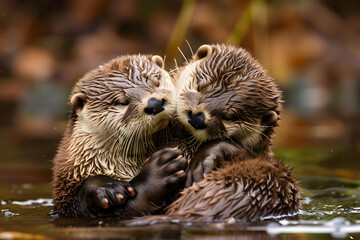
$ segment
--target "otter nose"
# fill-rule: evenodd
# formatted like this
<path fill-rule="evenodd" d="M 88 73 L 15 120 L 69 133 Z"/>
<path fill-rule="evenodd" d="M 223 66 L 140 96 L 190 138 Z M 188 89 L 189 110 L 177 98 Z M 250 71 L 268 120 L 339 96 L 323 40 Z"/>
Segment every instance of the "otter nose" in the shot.
<path fill-rule="evenodd" d="M 148 101 L 148 105 L 144 110 L 147 114 L 154 115 L 155 115 L 163 111 L 164 110 L 163 106 L 165 103 L 165 99 L 161 99 L 161 100 L 154 98 L 150 98 Z"/>
<path fill-rule="evenodd" d="M 202 112 L 194 113 L 191 111 L 189 111 L 188 114 L 188 120 L 189 124 L 191 124 L 195 129 L 199 130 L 204 129 L 206 128 L 205 119 L 205 114 Z"/>

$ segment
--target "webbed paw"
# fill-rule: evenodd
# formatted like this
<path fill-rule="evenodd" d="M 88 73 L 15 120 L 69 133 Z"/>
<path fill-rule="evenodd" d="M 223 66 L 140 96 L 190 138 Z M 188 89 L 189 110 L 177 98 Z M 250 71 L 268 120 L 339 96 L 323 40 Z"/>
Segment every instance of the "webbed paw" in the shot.
<path fill-rule="evenodd" d="M 140 173 L 131 181 L 131 185 L 139 192 L 137 198 L 143 198 L 160 206 L 169 199 L 181 189 L 183 188 L 186 180 L 186 174 L 187 162 L 185 158 L 181 155 L 181 151 L 176 148 L 165 148 L 153 154 L 144 165 Z"/>
<path fill-rule="evenodd" d="M 153 171 L 152 176 L 156 179 L 162 180 L 165 187 L 176 187 L 180 185 L 185 181 L 186 175 L 185 171 L 187 167 L 187 162 L 185 158 L 181 155 L 181 151 L 176 148 L 166 148 L 153 154 L 149 160 L 149 166 Z"/>
<path fill-rule="evenodd" d="M 85 200 L 86 205 L 89 210 L 97 211 L 98 209 L 105 210 L 117 206 L 122 206 L 130 198 L 135 197 L 136 193 L 129 183 L 124 181 L 120 181 L 107 176 L 102 175 L 99 175 L 88 178 L 85 182 L 82 188 L 82 195 Z"/>

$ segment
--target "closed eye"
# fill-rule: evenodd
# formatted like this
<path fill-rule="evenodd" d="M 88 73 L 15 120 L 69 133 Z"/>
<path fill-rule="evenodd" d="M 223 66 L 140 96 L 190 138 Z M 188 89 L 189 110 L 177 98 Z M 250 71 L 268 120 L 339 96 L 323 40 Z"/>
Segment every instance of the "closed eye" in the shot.
<path fill-rule="evenodd" d="M 237 121 L 238 119 L 238 117 L 236 113 L 232 112 L 227 112 L 222 115 L 222 119 L 226 121 Z"/>
<path fill-rule="evenodd" d="M 112 103 L 113 106 L 127 106 L 129 103 L 128 99 L 124 98 L 116 98 Z"/>

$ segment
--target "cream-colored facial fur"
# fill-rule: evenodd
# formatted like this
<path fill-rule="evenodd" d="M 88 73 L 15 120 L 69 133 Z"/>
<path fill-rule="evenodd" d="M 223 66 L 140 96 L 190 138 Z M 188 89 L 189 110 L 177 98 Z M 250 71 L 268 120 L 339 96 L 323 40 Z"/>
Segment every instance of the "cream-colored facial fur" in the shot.
<path fill-rule="evenodd" d="M 69 164 L 73 170 L 68 172 L 76 179 L 92 175 L 103 174 L 125 180 L 133 178 L 138 172 L 147 156 L 157 149 L 152 138 L 153 134 L 165 128 L 175 112 L 174 95 L 175 88 L 169 75 L 163 68 L 162 58 L 158 56 L 149 57 L 140 55 L 133 55 L 115 59 L 90 72 L 75 85 L 70 102 L 73 108 L 74 119 L 72 132 L 66 152 Z M 150 98 L 163 100 L 165 110 L 155 115 L 147 114 L 144 111 Z"/>

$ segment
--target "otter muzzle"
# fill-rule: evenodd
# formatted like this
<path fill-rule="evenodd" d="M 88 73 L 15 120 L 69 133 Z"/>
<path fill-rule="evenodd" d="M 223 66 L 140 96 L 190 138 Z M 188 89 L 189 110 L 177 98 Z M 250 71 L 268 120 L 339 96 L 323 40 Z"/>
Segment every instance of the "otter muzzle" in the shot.
<path fill-rule="evenodd" d="M 145 113 L 149 114 L 150 115 L 155 115 L 163 111 L 164 111 L 164 107 L 163 107 L 166 101 L 165 99 L 161 99 L 161 100 L 154 98 L 150 98 L 148 101 L 148 106 L 144 109 Z"/>
<path fill-rule="evenodd" d="M 188 114 L 188 123 L 192 126 L 197 130 L 205 129 L 207 127 L 205 123 L 205 114 L 202 112 L 194 113 L 191 111 L 189 111 Z"/>

